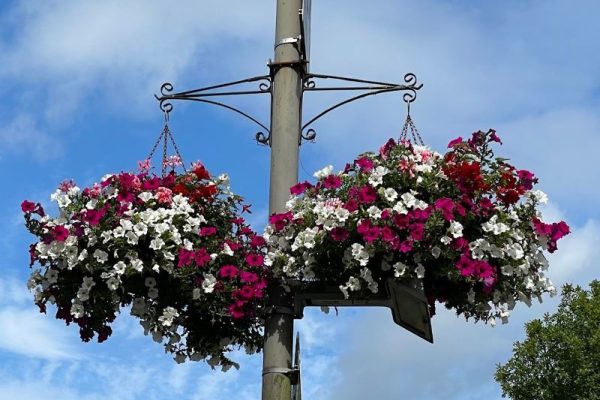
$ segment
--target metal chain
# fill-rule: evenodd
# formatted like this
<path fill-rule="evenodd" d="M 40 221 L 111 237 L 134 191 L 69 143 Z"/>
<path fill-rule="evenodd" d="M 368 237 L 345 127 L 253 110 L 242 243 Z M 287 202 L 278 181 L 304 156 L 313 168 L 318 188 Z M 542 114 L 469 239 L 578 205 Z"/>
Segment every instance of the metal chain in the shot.
<path fill-rule="evenodd" d="M 408 111 L 406 119 L 402 129 L 402 131 L 400 136 L 400 140 L 411 141 L 408 137 L 408 131 L 410 130 L 411 135 L 414 142 L 414 144 L 424 146 L 424 142 L 421 136 L 414 123 L 410 114 L 410 102 L 408 105 Z"/>
<path fill-rule="evenodd" d="M 162 134 L 164 139 L 163 144 L 162 165 L 162 174 L 163 178 L 166 174 L 167 165 L 166 167 L 167 156 L 168 144 L 168 139 L 169 129 L 167 124 L 165 124 L 165 127 Z"/>
<path fill-rule="evenodd" d="M 169 140 L 176 154 L 182 162 L 182 167 L 185 172 L 187 172 L 184 162 L 178 147 L 173 136 L 173 135 L 168 126 L 167 119 L 165 119 L 165 124 L 163 129 L 159 135 L 150 152 L 147 159 L 152 159 L 160 142 L 163 141 L 162 152 L 162 159 L 161 172 L 162 176 L 166 175 L 167 166 L 166 163 L 168 159 L 168 145 Z"/>
<path fill-rule="evenodd" d="M 184 172 L 187 172 L 183 158 L 174 139 L 172 132 L 169 129 L 168 133 L 171 143 L 176 154 L 179 158 L 182 164 L 182 169 L 183 167 Z"/>

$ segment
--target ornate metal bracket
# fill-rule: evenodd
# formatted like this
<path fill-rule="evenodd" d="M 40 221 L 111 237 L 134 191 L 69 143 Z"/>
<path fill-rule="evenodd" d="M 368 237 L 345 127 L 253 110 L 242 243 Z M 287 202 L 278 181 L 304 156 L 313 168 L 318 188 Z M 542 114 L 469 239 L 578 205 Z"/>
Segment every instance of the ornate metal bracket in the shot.
<path fill-rule="evenodd" d="M 365 92 L 340 102 L 326 109 L 318 114 L 303 125 L 301 129 L 301 140 L 314 141 L 316 137 L 316 130 L 308 127 L 325 115 L 332 111 L 356 100 L 383 93 L 401 91 L 405 92 L 402 99 L 409 105 L 417 98 L 417 91 L 421 89 L 423 85 L 418 83 L 416 75 L 412 73 L 407 73 L 404 77 L 404 83 L 402 84 L 367 80 L 338 76 L 317 74 L 306 74 L 303 87 L 304 92 L 315 91 L 360 91 Z M 339 86 L 319 87 L 316 83 L 315 79 L 330 79 L 339 81 L 350 82 L 357 84 L 353 86 Z"/>
<path fill-rule="evenodd" d="M 258 125 L 262 129 L 254 136 L 259 144 L 270 145 L 271 134 L 268 127 L 249 114 L 223 102 L 207 99 L 211 97 L 262 94 L 272 94 L 272 81 L 277 69 L 284 65 L 304 66 L 303 61 L 279 64 L 270 63 L 270 75 L 257 76 L 245 79 L 182 92 L 173 93 L 174 89 L 172 83 L 164 83 L 160 88 L 161 96 L 154 95 L 159 102 L 161 109 L 167 118 L 173 107 L 172 100 L 184 100 L 200 102 L 215 105 L 233 111 Z M 315 141 L 317 134 L 314 128 L 308 128 L 319 119 L 332 111 L 356 100 L 383 93 L 403 91 L 403 100 L 409 105 L 417 98 L 417 92 L 424 85 L 418 84 L 416 74 L 409 73 L 404 76 L 404 84 L 359 79 L 339 76 L 316 74 L 304 74 L 303 81 L 303 92 L 330 91 L 359 91 L 363 93 L 340 102 L 326 109 L 315 116 L 301 126 L 300 141 Z M 319 79 L 327 79 L 354 83 L 354 86 L 329 86 L 321 87 L 315 82 Z M 218 89 L 225 88 L 259 81 L 258 89 L 250 90 L 224 91 Z"/>
<path fill-rule="evenodd" d="M 172 100 L 184 100 L 200 102 L 215 105 L 232 111 L 242 116 L 258 125 L 262 129 L 255 135 L 257 142 L 267 145 L 270 139 L 270 131 L 268 127 L 247 113 L 240 110 L 232 106 L 219 101 L 206 99 L 209 97 L 215 97 L 241 95 L 266 94 L 271 94 L 271 76 L 264 75 L 207 87 L 181 92 L 173 93 L 174 89 L 172 83 L 164 83 L 160 88 L 161 96 L 155 95 L 155 97 L 159 102 L 160 107 L 167 117 L 173 108 Z M 259 82 L 258 89 L 252 90 L 224 91 L 219 91 L 219 89 L 245 84 Z"/>

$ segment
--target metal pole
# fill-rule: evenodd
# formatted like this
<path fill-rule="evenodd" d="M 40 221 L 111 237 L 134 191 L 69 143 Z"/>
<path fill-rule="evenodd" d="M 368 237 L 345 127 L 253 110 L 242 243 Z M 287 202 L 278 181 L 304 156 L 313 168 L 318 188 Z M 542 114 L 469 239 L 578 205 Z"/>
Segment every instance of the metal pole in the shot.
<path fill-rule="evenodd" d="M 300 61 L 299 44 L 300 26 L 299 11 L 302 6 L 302 0 L 277 0 L 275 47 L 274 63 L 272 63 L 271 150 L 270 188 L 269 207 L 270 214 L 284 211 L 285 205 L 290 196 L 289 188 L 298 181 L 298 167 L 302 93 L 302 65 Z M 287 293 L 275 284 L 268 291 L 268 299 L 273 311 L 265 321 L 265 335 L 263 359 L 262 400 L 291 400 L 291 383 L 289 371 L 292 367 L 293 325 L 294 319 L 291 293 Z"/>

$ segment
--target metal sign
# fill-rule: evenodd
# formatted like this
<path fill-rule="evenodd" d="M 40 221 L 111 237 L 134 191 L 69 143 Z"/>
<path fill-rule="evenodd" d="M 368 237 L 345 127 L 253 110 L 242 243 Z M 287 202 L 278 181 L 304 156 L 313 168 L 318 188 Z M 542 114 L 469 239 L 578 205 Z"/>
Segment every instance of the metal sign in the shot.
<path fill-rule="evenodd" d="M 302 318 L 304 306 L 328 306 L 333 307 L 356 306 L 374 306 L 387 307 L 391 309 L 394 322 L 404 328 L 427 341 L 433 344 L 433 337 L 428 303 L 423 291 L 397 282 L 392 279 L 388 279 L 385 285 L 385 290 L 366 298 L 346 299 L 338 288 L 321 288 L 314 290 L 296 288 L 294 300 L 294 312 L 297 318 Z"/>
<path fill-rule="evenodd" d="M 301 23 L 301 50 L 303 59 L 306 63 L 306 72 L 310 71 L 309 70 L 310 54 L 310 46 L 311 24 L 311 0 L 303 0 L 302 9 L 299 10 L 299 12 Z"/>

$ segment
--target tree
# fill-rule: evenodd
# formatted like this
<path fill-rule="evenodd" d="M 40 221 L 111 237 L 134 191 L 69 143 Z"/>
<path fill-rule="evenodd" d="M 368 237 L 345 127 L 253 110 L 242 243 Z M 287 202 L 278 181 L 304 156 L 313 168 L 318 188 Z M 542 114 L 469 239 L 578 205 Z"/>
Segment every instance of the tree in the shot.
<path fill-rule="evenodd" d="M 542 320 L 536 319 L 525 324 L 527 337 L 525 341 L 515 343 L 513 347 L 513 357 L 504 365 L 498 365 L 495 378 L 501 385 L 504 397 L 508 396 L 514 400 L 600 400 L 600 281 L 595 280 L 590 285 L 589 291 L 568 284 L 563 287 L 562 299 L 557 312 L 553 314 L 545 314 Z"/>

